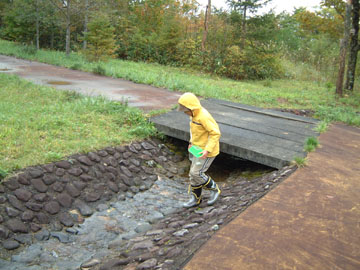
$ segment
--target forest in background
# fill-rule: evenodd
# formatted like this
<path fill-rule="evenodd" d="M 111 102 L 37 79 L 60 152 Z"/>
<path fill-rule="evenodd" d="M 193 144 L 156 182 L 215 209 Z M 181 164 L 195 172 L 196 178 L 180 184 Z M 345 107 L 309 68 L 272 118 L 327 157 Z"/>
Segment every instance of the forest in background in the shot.
<path fill-rule="evenodd" d="M 341 0 L 323 0 L 318 11 L 312 12 L 302 8 L 294 10 L 291 14 L 287 13 L 276 14 L 272 12 L 262 15 L 257 15 L 257 10 L 271 0 L 227 0 L 228 10 L 214 9 L 199 10 L 199 4 L 194 0 L 0 0 L 0 38 L 29 45 L 29 50 L 46 49 L 81 52 L 93 61 L 105 60 L 110 57 L 135 61 L 154 62 L 165 65 L 182 66 L 238 80 L 289 78 L 295 74 L 289 71 L 290 67 L 302 65 L 306 69 L 313 71 L 298 79 L 316 80 L 335 85 L 339 67 L 340 41 L 344 34 L 344 20 L 346 16 L 346 2 Z"/>

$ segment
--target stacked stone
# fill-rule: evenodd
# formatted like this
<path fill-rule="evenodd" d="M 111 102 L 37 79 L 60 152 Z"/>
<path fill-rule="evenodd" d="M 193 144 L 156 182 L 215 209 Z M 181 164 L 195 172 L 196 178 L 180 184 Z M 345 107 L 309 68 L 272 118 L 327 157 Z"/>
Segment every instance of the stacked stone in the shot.
<path fill-rule="evenodd" d="M 163 145 L 159 144 L 153 140 L 149 140 L 141 142 L 136 142 L 126 146 L 111 147 L 95 152 L 84 154 L 78 154 L 58 162 L 28 168 L 7 179 L 0 184 L 0 238 L 5 249 L 10 250 L 16 249 L 22 244 L 28 244 L 32 242 L 31 232 L 37 232 L 44 228 L 48 228 L 52 231 L 60 231 L 64 228 L 68 228 L 83 221 L 83 218 L 91 215 L 98 204 L 116 197 L 122 198 L 131 197 L 138 192 L 149 189 L 157 177 L 154 168 L 161 167 L 170 178 L 175 172 L 171 169 L 174 161 L 178 158 Z"/>
<path fill-rule="evenodd" d="M 191 257 L 220 227 L 229 222 L 237 216 L 253 203 L 262 197 L 288 176 L 295 171 L 296 167 L 284 167 L 283 169 L 269 173 L 264 176 L 253 179 L 250 181 L 246 179 L 233 179 L 237 181 L 220 184 L 222 190 L 221 197 L 217 203 L 213 206 L 207 206 L 205 201 L 198 208 L 184 209 L 168 216 L 155 225 L 151 230 L 130 240 L 127 244 L 120 248 L 114 247 L 113 257 L 101 260 L 97 258 L 93 258 L 81 265 L 81 269 L 102 270 L 122 269 L 123 270 L 143 270 L 147 269 L 170 270 L 175 270 L 182 269 L 182 267 Z"/>

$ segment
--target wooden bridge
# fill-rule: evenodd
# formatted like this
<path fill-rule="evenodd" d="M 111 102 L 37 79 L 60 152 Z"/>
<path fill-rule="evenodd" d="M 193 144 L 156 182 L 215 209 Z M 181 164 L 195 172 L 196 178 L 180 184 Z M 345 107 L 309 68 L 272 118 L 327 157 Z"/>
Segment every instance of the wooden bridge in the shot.
<path fill-rule="evenodd" d="M 308 137 L 315 137 L 319 135 L 314 129 L 319 121 L 313 119 L 268 109 L 263 109 L 255 107 L 221 100 L 211 99 L 201 100 L 201 104 L 209 111 L 218 123 L 222 134 L 220 141 L 220 148 L 221 152 L 279 169 L 293 161 L 295 157 L 305 157 L 306 153 L 304 149 L 305 142 Z M 181 112 L 175 111 L 171 111 L 167 113 L 154 117 L 150 120 L 156 125 L 157 129 L 166 135 L 183 140 L 188 141 L 190 137 L 189 130 L 189 117 Z"/>

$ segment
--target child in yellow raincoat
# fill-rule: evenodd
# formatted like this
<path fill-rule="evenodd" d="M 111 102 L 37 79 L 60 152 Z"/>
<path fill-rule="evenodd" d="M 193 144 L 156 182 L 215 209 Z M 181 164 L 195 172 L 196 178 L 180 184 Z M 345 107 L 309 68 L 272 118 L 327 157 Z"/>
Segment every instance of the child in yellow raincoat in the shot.
<path fill-rule="evenodd" d="M 219 140 L 221 135 L 218 124 L 207 110 L 201 106 L 199 99 L 193 93 L 185 93 L 178 99 L 179 106 L 179 110 L 190 116 L 190 139 L 189 148 L 194 145 L 199 147 L 203 150 L 200 157 L 196 157 L 190 154 L 191 164 L 189 175 L 190 179 L 190 193 L 191 199 L 182 206 L 188 208 L 196 206 L 200 204 L 202 200 L 202 188 L 210 190 L 210 197 L 207 203 L 209 205 L 213 205 L 218 198 L 221 192 L 218 186 L 212 178 L 206 174 L 206 172 L 220 151 L 219 148 Z"/>

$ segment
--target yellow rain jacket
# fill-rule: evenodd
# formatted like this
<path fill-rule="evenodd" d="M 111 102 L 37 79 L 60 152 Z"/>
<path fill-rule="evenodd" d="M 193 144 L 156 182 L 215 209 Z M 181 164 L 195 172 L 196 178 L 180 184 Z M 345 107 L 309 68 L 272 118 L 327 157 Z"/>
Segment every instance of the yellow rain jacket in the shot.
<path fill-rule="evenodd" d="M 179 98 L 178 103 L 192 111 L 192 117 L 190 117 L 190 143 L 199 147 L 209 152 L 208 157 L 214 157 L 218 155 L 220 151 L 219 140 L 221 135 L 219 127 L 215 120 L 207 110 L 201 106 L 199 99 L 195 95 L 191 93 L 185 93 Z"/>

